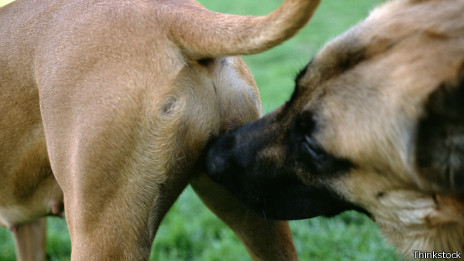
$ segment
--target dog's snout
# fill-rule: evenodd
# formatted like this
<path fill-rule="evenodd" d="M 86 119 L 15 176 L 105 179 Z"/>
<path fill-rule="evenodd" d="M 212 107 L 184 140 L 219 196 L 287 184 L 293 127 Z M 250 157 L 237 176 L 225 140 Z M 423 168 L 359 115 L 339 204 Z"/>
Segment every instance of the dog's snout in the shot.
<path fill-rule="evenodd" d="M 234 137 L 230 135 L 226 135 L 220 138 L 215 141 L 209 146 L 206 158 L 206 170 L 210 177 L 217 182 L 221 181 L 224 178 L 220 178 L 223 176 L 227 169 L 228 160 L 227 159 L 228 151 L 233 149 Z"/>
<path fill-rule="evenodd" d="M 206 159 L 206 168 L 207 172 L 213 180 L 218 181 L 220 180 L 221 174 L 225 171 L 226 167 L 226 160 L 220 155 L 216 155 L 211 151 L 209 151 L 207 156 Z"/>
<path fill-rule="evenodd" d="M 235 149 L 236 143 L 236 137 L 230 133 L 229 133 L 221 137 L 219 144 L 221 145 L 221 147 L 222 151 L 226 152 L 226 151 Z"/>
<path fill-rule="evenodd" d="M 230 182 L 239 171 L 244 169 L 244 167 L 246 164 L 243 159 L 243 152 L 241 152 L 241 146 L 238 142 L 239 139 L 235 133 L 227 133 L 217 139 L 210 144 L 207 150 L 206 159 L 206 170 L 208 175 L 216 182 L 221 183 Z"/>

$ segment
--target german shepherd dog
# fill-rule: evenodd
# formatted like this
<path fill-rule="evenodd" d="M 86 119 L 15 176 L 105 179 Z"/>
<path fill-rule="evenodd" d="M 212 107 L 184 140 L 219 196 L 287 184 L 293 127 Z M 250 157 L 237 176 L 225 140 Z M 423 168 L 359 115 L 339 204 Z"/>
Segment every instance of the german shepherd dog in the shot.
<path fill-rule="evenodd" d="M 331 216 L 346 210 L 354 209 L 367 213 L 381 228 L 388 241 L 405 255 L 411 257 L 414 250 L 461 252 L 464 248 L 464 0 L 391 0 L 372 11 L 368 18 L 327 44 L 297 76 L 293 95 L 284 105 L 257 121 L 250 123 L 220 137 L 210 146 L 206 161 L 209 176 L 226 187 L 251 208 L 272 218 L 285 220 L 309 218 L 321 215 Z"/>

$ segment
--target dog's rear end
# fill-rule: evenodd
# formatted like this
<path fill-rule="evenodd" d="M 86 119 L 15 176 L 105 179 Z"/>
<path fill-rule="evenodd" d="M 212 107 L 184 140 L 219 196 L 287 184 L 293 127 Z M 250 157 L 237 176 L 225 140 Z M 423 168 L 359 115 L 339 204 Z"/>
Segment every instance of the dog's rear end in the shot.
<path fill-rule="evenodd" d="M 73 260 L 142 260 L 148 257 L 152 241 L 164 214 L 189 182 L 208 207 L 229 225 L 245 244 L 254 260 L 288 260 L 297 259 L 287 222 L 267 222 L 262 217 L 250 213 L 244 221 L 247 210 L 228 193 L 198 171 L 197 162 L 205 145 L 212 137 L 259 117 L 261 113 L 259 94 L 252 76 L 241 58 L 235 55 L 261 52 L 289 38 L 308 21 L 319 1 L 287 0 L 275 12 L 263 17 L 243 17 L 210 12 L 194 1 L 138 0 L 114 1 L 90 1 L 20 0 L 0 9 L 0 120 L 0 171 L 3 184 L 0 189 L 0 223 L 15 230 L 48 214 L 59 214 L 63 201 L 71 238 Z"/>

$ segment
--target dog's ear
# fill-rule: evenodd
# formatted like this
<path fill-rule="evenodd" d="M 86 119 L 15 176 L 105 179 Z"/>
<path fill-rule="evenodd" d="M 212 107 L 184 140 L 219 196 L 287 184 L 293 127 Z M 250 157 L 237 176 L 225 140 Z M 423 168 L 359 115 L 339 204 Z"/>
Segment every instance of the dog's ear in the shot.
<path fill-rule="evenodd" d="M 425 105 L 425 114 L 423 118 L 419 120 L 417 132 L 416 149 L 416 162 L 421 178 L 435 185 L 431 189 L 446 193 L 464 194 L 464 63 L 460 69 L 455 78 L 442 84 L 430 95 L 428 100 Z"/>

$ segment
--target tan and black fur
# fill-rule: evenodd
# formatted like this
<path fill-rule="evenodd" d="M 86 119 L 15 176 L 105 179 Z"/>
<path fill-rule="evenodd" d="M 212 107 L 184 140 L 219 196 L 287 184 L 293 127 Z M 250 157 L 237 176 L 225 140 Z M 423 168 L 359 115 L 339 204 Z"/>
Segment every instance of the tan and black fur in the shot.
<path fill-rule="evenodd" d="M 222 136 L 210 148 L 207 160 L 209 174 L 257 211 L 275 219 L 296 219 L 324 215 L 330 216 L 349 209 L 355 209 L 369 214 L 381 228 L 388 240 L 407 256 L 412 256 L 414 251 L 464 251 L 464 2 L 460 0 L 391 0 L 374 10 L 366 19 L 326 45 L 297 77 L 295 91 L 287 103 L 263 118 Z"/>
<path fill-rule="evenodd" d="M 277 10 L 263 17 L 225 15 L 209 11 L 193 0 L 18 0 L 0 9 L 0 152 L 0 224 L 11 228 L 17 241 L 18 259 L 44 260 L 44 222 L 36 220 L 50 214 L 57 215 L 64 209 L 72 243 L 71 260 L 143 260 L 148 258 L 153 239 L 163 217 L 183 189 L 190 184 L 208 207 L 232 228 L 245 245 L 254 260 L 293 260 L 297 259 L 287 222 L 268 222 L 258 215 L 249 214 L 245 222 L 243 218 L 247 210 L 227 192 L 202 173 L 200 159 L 207 142 L 217 135 L 261 116 L 261 101 L 252 75 L 239 55 L 262 52 L 293 36 L 310 18 L 320 0 L 285 0 Z M 38 239 L 33 247 L 29 242 Z"/>

